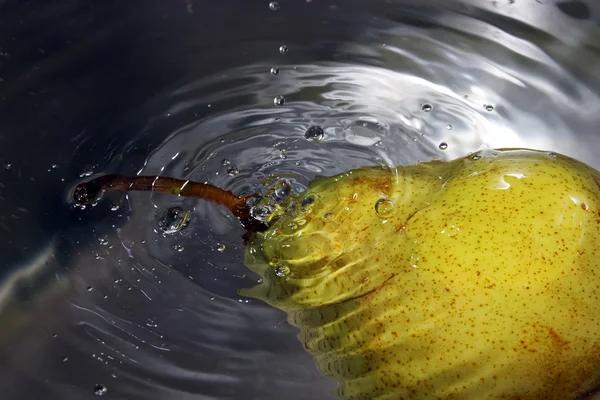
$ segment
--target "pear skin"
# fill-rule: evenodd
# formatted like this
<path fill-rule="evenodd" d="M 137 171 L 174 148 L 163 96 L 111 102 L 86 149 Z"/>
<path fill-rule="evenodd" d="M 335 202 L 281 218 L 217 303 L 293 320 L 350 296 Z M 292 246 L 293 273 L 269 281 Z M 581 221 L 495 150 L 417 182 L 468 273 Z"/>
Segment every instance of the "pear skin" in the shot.
<path fill-rule="evenodd" d="M 448 162 L 436 161 L 389 169 L 371 167 L 353 170 L 336 176 L 316 178 L 302 195 L 292 198 L 275 212 L 267 230 L 256 235 L 246 248 L 245 264 L 264 278 L 262 283 L 240 293 L 264 301 L 288 313 L 290 323 L 299 328 L 299 338 L 322 372 L 340 383 L 336 392 L 342 399 L 574 399 L 599 385 L 600 379 L 600 172 L 565 156 L 540 151 L 507 149 L 484 151 Z"/>

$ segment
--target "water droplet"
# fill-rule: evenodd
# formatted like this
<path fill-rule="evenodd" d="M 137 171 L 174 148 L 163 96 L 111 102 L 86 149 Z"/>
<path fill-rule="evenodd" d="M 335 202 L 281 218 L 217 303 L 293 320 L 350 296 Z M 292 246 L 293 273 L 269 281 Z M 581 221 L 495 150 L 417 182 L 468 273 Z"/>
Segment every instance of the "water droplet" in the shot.
<path fill-rule="evenodd" d="M 448 124 L 446 128 L 448 129 L 446 130 L 452 130 L 453 129 L 452 125 Z"/>
<path fill-rule="evenodd" d="M 58 165 L 56 164 L 52 164 L 51 167 L 51 169 L 57 169 L 58 167 Z"/>
<path fill-rule="evenodd" d="M 292 188 L 291 184 L 288 180 L 282 179 L 277 181 L 274 187 L 273 196 L 274 200 L 278 202 L 284 201 L 288 198 L 291 193 Z"/>
<path fill-rule="evenodd" d="M 6 170 L 10 170 L 12 168 L 12 164 L 8 162 L 6 162 L 4 163 L 4 167 Z"/>
<path fill-rule="evenodd" d="M 290 272 L 290 271 L 289 267 L 281 265 L 278 265 L 275 270 L 275 274 L 279 277 L 286 277 Z"/>
<path fill-rule="evenodd" d="M 79 176 L 82 177 L 87 177 L 91 176 L 94 172 L 92 167 L 88 167 L 82 171 Z"/>
<path fill-rule="evenodd" d="M 439 149 L 442 150 L 446 150 L 448 148 L 448 144 L 444 142 L 443 142 L 439 144 Z"/>
<path fill-rule="evenodd" d="M 173 249 L 179 252 L 183 252 L 185 248 L 183 247 L 185 246 L 181 245 L 178 244 L 173 246 Z"/>
<path fill-rule="evenodd" d="M 280 4 L 278 2 L 274 1 L 269 3 L 269 8 L 271 11 L 275 11 L 279 10 L 280 6 Z"/>
<path fill-rule="evenodd" d="M 375 210 L 378 215 L 379 216 L 383 218 L 387 218 L 391 216 L 395 211 L 395 203 L 392 201 L 388 199 L 383 198 L 376 201 L 375 206 Z"/>
<path fill-rule="evenodd" d="M 182 230 L 187 227 L 190 221 L 190 212 L 177 207 L 172 207 L 157 213 L 156 217 L 158 222 L 158 227 L 160 231 L 163 235 L 168 235 L 176 233 Z"/>
<path fill-rule="evenodd" d="M 547 153 L 549 157 L 553 158 L 557 158 L 557 153 L 553 152 L 549 152 Z"/>
<path fill-rule="evenodd" d="M 107 388 L 105 385 L 101 384 L 97 384 L 94 388 L 94 394 L 98 396 L 102 396 L 106 394 L 107 392 Z"/>
<path fill-rule="evenodd" d="M 473 154 L 475 155 L 472 155 L 471 159 L 474 160 L 479 160 L 481 157 L 481 155 L 477 154 Z"/>
<path fill-rule="evenodd" d="M 289 50 L 287 45 L 281 45 L 279 48 L 279 52 L 282 54 L 286 54 L 288 51 Z"/>
<path fill-rule="evenodd" d="M 222 161 L 222 165 L 225 166 L 232 164 L 230 163 L 232 162 L 228 159 L 223 159 Z"/>
<path fill-rule="evenodd" d="M 93 287 L 92 286 L 88 286 L 87 289 L 88 293 L 89 292 L 93 291 Z"/>
<path fill-rule="evenodd" d="M 226 245 L 222 243 L 219 243 L 217 247 L 217 251 L 221 252 L 222 254 L 225 251 L 226 247 Z"/>
<path fill-rule="evenodd" d="M 227 168 L 227 174 L 230 176 L 235 176 L 239 174 L 239 170 L 236 168 L 231 166 Z"/>
<path fill-rule="evenodd" d="M 270 71 L 271 74 L 274 75 L 278 75 L 279 73 L 279 68 L 277 67 L 272 67 Z"/>
<path fill-rule="evenodd" d="M 62 360 L 62 362 L 67 362 L 68 361 L 68 357 L 63 357 Z"/>
<path fill-rule="evenodd" d="M 495 108 L 491 105 L 485 105 L 485 109 L 489 112 L 493 111 L 494 109 Z"/>
<path fill-rule="evenodd" d="M 310 126 L 306 131 L 304 137 L 308 140 L 314 142 L 321 142 L 324 138 L 324 131 L 322 127 L 318 126 Z"/>
<path fill-rule="evenodd" d="M 274 101 L 274 105 L 278 106 L 282 106 L 285 102 L 285 100 L 284 96 L 278 95 L 280 96 L 276 96 L 273 101 Z"/>
<path fill-rule="evenodd" d="M 323 219 L 328 219 L 332 217 L 333 215 L 333 213 L 332 212 L 328 212 L 323 215 Z"/>
<path fill-rule="evenodd" d="M 260 205 L 262 206 L 255 206 L 251 208 L 250 213 L 252 217 L 253 218 L 261 222 L 267 222 L 268 218 L 272 214 L 272 210 L 269 206 L 265 205 Z"/>
<path fill-rule="evenodd" d="M 426 103 L 421 106 L 422 111 L 426 112 L 430 112 L 432 109 L 432 105 Z"/>
<path fill-rule="evenodd" d="M 213 296 L 209 298 L 211 299 L 209 300 L 214 301 L 215 299 L 215 297 Z"/>
<path fill-rule="evenodd" d="M 281 150 L 280 154 L 280 158 L 283 160 L 287 159 L 287 152 L 285 150 Z"/>
<path fill-rule="evenodd" d="M 118 204 L 112 204 L 110 209 L 112 210 L 110 211 L 118 211 L 120 207 Z"/>

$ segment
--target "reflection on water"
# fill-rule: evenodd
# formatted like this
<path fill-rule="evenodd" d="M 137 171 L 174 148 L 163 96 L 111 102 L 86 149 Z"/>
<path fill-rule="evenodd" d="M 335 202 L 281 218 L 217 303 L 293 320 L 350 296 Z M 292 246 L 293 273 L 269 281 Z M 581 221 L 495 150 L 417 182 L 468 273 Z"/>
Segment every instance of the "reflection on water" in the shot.
<path fill-rule="evenodd" d="M 301 192 L 316 175 L 332 175 L 358 166 L 407 164 L 436 157 L 450 159 L 487 147 L 528 147 L 565 153 L 600 169 L 600 144 L 593 139 L 600 121 L 598 24 L 600 10 L 585 2 L 508 1 L 463 3 L 430 2 L 427 9 L 404 2 L 350 1 L 339 4 L 323 0 L 290 2 L 238 1 L 234 12 L 210 4 L 189 0 L 177 5 L 148 5 L 133 22 L 114 5 L 106 9 L 52 8 L 47 24 L 59 24 L 59 16 L 92 18 L 87 40 L 73 44 L 84 50 L 108 42 L 120 47 L 117 72 L 104 65 L 107 82 L 117 91 L 106 102 L 98 92 L 103 85 L 100 71 L 84 66 L 77 76 L 72 49 L 47 53 L 53 43 L 39 44 L 45 58 L 25 74 L 44 83 L 34 90 L 23 74 L 9 79 L 15 63 L 35 63 L 35 57 L 6 50 L 11 43 L 1 43 L 0 92 L 6 101 L 0 155 L 4 168 L 0 173 L 0 228 L 4 242 L 0 361 L 5 372 L 0 380 L 6 398 L 84 398 L 94 394 L 112 398 L 332 398 L 333 383 L 320 374 L 281 312 L 236 294 L 239 288 L 252 286 L 259 277 L 243 267 L 243 231 L 237 221 L 217 206 L 194 200 L 145 193 L 109 194 L 93 208 L 74 210 L 67 205 L 68 191 L 79 177 L 107 172 L 168 176 L 209 182 L 241 195 L 266 190 L 274 176 L 287 178 L 293 193 Z M 31 101 L 41 101 L 37 122 L 24 116 L 21 109 L 36 110 Z M 137 29 L 150 42 L 124 45 Z M 73 126 L 85 116 L 95 118 L 75 134 Z M 3 5 L 17 20 L 28 10 Z M 213 30 L 190 35 L 200 24 Z M 152 70 L 152 59 L 164 69 Z M 18 115 L 23 125 L 12 123 Z"/>

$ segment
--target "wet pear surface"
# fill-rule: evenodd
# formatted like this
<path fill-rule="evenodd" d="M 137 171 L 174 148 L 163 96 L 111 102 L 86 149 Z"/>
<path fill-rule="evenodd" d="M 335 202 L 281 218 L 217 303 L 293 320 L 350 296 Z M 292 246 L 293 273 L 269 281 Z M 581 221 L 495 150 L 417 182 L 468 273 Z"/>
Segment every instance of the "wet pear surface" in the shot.
<path fill-rule="evenodd" d="M 263 283 L 241 294 L 261 299 L 289 313 L 289 321 L 300 329 L 299 337 L 324 373 L 339 382 L 338 395 L 345 399 L 573 399 L 600 381 L 600 309 L 598 268 L 600 261 L 600 173 L 574 160 L 557 154 L 525 150 L 484 151 L 452 162 L 436 161 L 393 169 L 363 168 L 332 177 L 316 179 L 301 198 L 293 199 L 274 215 L 271 227 L 247 246 L 246 265 L 263 276 Z"/>

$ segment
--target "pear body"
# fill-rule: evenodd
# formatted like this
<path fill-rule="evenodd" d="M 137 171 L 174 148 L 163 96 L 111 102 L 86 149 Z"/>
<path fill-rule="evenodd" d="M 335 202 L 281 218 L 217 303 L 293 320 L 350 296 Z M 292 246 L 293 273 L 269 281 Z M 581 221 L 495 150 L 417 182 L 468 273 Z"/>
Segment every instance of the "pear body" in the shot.
<path fill-rule="evenodd" d="M 318 177 L 301 196 L 291 199 L 274 217 L 268 230 L 258 235 L 246 249 L 245 264 L 263 277 L 263 283 L 241 293 L 257 298 L 287 312 L 290 323 L 299 328 L 299 338 L 322 372 L 340 383 L 336 394 L 345 399 L 573 399 L 600 384 L 600 172 L 566 156 L 530 150 L 487 150 L 449 162 L 435 161 L 390 169 L 372 167 L 357 169 L 332 177 Z"/>

